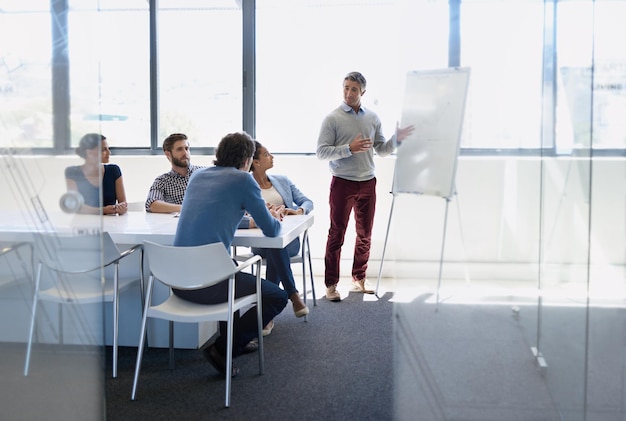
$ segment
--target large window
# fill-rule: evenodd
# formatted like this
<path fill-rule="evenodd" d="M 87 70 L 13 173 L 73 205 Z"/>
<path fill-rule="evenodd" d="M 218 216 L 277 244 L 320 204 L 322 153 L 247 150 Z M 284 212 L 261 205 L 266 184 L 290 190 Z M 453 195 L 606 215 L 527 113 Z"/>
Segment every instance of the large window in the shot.
<path fill-rule="evenodd" d="M 52 109 L 51 60 L 51 23 L 48 0 L 33 1 L 24 2 L 12 2 L 0 1 L 0 147 L 52 147 Z"/>
<path fill-rule="evenodd" d="M 148 4 L 145 0 L 109 1 L 103 0 L 95 4 L 78 0 L 73 3 L 68 18 L 68 38 L 70 73 L 71 128 L 72 146 L 76 146 L 81 137 L 88 132 L 100 132 L 106 135 L 110 147 L 150 147 L 149 46 L 149 25 Z"/>
<path fill-rule="evenodd" d="M 624 118 L 626 111 L 626 51 L 621 43 L 626 35 L 626 28 L 623 23 L 626 16 L 626 2 L 605 0 L 593 3 L 586 1 L 570 1 L 558 3 L 558 31 L 557 36 L 559 95 L 557 145 L 560 151 L 564 153 L 591 148 L 598 150 L 626 148 L 626 124 Z"/>
<path fill-rule="evenodd" d="M 314 153 L 322 118 L 341 102 L 341 80 L 347 72 L 358 69 L 369 81 L 363 103 L 380 114 L 386 136 L 391 135 L 402 111 L 406 72 L 455 66 L 470 67 L 471 73 L 461 145 L 463 152 L 481 153 L 537 151 L 563 153 L 586 147 L 623 155 L 626 143 L 623 115 L 626 108 L 626 53 L 620 42 L 625 34 L 626 2 L 613 0 L 340 0 L 126 0 L 0 0 L 0 141 L 4 145 L 44 148 L 67 154 L 86 131 L 100 131 L 108 137 L 115 152 L 158 153 L 163 138 L 173 132 L 187 132 L 194 147 L 213 147 L 225 133 L 247 129 L 277 153 Z M 152 15 L 150 5 L 159 5 Z"/>
<path fill-rule="evenodd" d="M 190 138 L 193 146 L 213 146 L 227 132 L 241 130 L 241 49 L 241 11 L 234 0 L 214 1 L 174 1 L 160 0 L 157 17 L 157 51 L 155 57 L 158 61 L 157 99 L 158 103 L 158 147 L 167 135 L 174 132 L 185 132 Z M 96 8 L 86 8 L 80 1 L 73 6 L 68 27 L 71 69 L 72 137 L 75 142 L 86 131 L 100 131 L 106 135 L 112 147 L 150 148 L 151 144 L 150 97 L 150 51 L 149 2 L 142 0 L 123 2 L 112 0 L 101 0 Z"/>
<path fill-rule="evenodd" d="M 225 134 L 242 130 L 242 18 L 241 9 L 236 0 L 208 1 L 194 1 L 160 0 L 158 17 L 159 109 L 160 124 L 158 146 L 169 133 L 183 132 L 188 135 L 192 146 L 215 146 Z"/>
<path fill-rule="evenodd" d="M 461 35 L 461 65 L 471 69 L 470 83 L 462 147 L 467 148 L 516 149 L 540 149 L 542 115 L 541 111 L 542 95 L 543 23 L 544 3 L 540 0 L 498 1 L 474 0 L 462 0 L 461 5 L 460 21 Z"/>
<path fill-rule="evenodd" d="M 403 103 L 405 75 L 408 70 L 447 67 L 448 22 L 447 1 L 369 0 L 336 1 L 323 0 L 290 1 L 286 0 L 256 0 L 257 123 L 256 136 L 273 151 L 309 153 L 315 152 L 319 129 L 324 116 L 341 103 L 343 78 L 349 71 L 361 71 L 368 81 L 367 90 L 362 103 L 377 112 L 381 118 L 386 136 L 391 136 L 400 117 Z"/>

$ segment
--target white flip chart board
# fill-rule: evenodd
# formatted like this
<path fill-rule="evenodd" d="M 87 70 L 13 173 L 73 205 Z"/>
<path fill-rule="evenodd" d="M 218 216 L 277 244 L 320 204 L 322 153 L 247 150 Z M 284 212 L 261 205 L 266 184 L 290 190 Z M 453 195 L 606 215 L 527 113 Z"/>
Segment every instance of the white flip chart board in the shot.
<path fill-rule="evenodd" d="M 397 150 L 397 158 L 392 193 L 414 193 L 432 195 L 449 198 L 455 194 L 455 176 L 470 72 L 468 68 L 448 68 L 439 70 L 413 71 L 407 73 L 405 96 L 400 127 L 415 126 L 414 132 L 404 140 Z"/>

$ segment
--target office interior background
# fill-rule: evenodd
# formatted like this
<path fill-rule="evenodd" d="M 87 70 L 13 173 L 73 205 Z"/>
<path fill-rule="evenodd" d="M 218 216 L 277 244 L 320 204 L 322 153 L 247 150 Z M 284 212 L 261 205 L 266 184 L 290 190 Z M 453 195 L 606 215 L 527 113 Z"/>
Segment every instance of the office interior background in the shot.
<path fill-rule="evenodd" d="M 541 367 L 546 360 L 545 383 L 568 420 L 602 419 L 598 413 L 624 420 L 625 382 L 610 382 L 619 398 L 596 406 L 591 397 L 606 385 L 594 375 L 594 338 L 611 335 L 613 346 L 601 349 L 615 360 L 614 375 L 625 378 L 624 291 L 626 252 L 626 51 L 619 40 L 625 39 L 626 2 L 611 0 L 297 0 L 28 0 L 0 0 L 0 146 L 2 150 L 2 211 L 29 214 L 37 203 L 48 211 L 59 211 L 59 198 L 65 191 L 63 168 L 81 163 L 73 150 L 85 132 L 103 132 L 113 153 L 110 161 L 121 166 L 129 202 L 142 202 L 154 177 L 170 169 L 160 145 L 168 133 L 183 132 L 190 137 L 193 164 L 212 165 L 214 147 L 224 134 L 244 129 L 274 153 L 274 174 L 286 174 L 315 204 L 315 225 L 310 232 L 315 275 L 321 279 L 327 230 L 329 170 L 314 154 L 321 119 L 341 102 L 343 75 L 356 69 L 369 80 L 363 103 L 380 114 L 386 136 L 391 136 L 402 112 L 407 71 L 460 67 L 471 69 L 456 175 L 456 194 L 451 199 L 419 194 L 391 195 L 395 157 L 377 158 L 378 201 L 368 278 L 375 283 L 378 276 L 415 286 L 415 291 L 440 292 L 442 302 L 457 300 L 471 306 L 496 303 L 536 317 L 537 323 L 528 336 L 528 354 Z M 559 307 L 577 308 L 582 316 L 568 325 L 570 336 L 554 335 L 546 326 L 566 324 L 548 309 Z M 611 331 L 592 331 L 593 320 L 605 308 L 621 309 L 612 315 Z M 349 274 L 354 229 L 349 228 L 343 252 L 342 273 Z M 397 307 L 416 299 L 410 292 L 397 299 Z M 410 365 L 410 356 L 397 358 L 396 370 Z M 398 415 L 412 403 L 398 396 Z M 22 309 L 27 321 L 30 303 L 24 297 Z M 13 273 L 4 266 L 3 277 L 8 279 Z M 410 396 L 410 381 L 402 389 Z"/>

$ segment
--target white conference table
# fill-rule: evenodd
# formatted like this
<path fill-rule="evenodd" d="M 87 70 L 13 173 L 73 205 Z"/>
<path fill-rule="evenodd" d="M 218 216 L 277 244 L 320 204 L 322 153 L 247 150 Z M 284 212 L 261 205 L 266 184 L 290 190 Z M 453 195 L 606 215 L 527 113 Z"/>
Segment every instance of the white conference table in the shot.
<path fill-rule="evenodd" d="M 172 214 L 159 214 L 131 211 L 124 215 L 91 215 L 67 214 L 60 211 L 56 212 L 32 211 L 27 212 L 9 211 L 0 211 L 0 244 L 27 241 L 32 241 L 34 232 L 46 232 L 64 234 L 83 234 L 103 232 L 109 232 L 113 240 L 122 250 L 146 240 L 168 245 L 172 245 L 179 219 Z M 283 248 L 313 225 L 314 219 L 313 215 L 287 215 L 281 223 L 281 231 L 277 237 L 266 237 L 259 228 L 236 230 L 232 246 L 268 248 Z M 120 310 L 119 340 L 120 346 L 137 346 L 141 316 L 139 289 L 121 295 Z M 177 323 L 175 330 L 175 347 L 180 348 L 197 348 L 213 335 L 217 326 L 213 323 L 195 324 L 187 324 Z M 169 347 L 169 330 L 167 321 L 154 320 L 149 325 L 149 346 L 154 347 Z M 153 299 L 157 301 L 164 300 L 169 294 L 169 289 L 159 283 L 155 287 Z M 138 256 L 136 262 L 123 262 L 127 265 L 121 268 L 121 272 L 128 271 L 137 272 Z M 4 316 L 14 317 L 15 313 Z M 22 331 L 15 334 L 21 337 Z M 145 276 L 150 273 L 145 269 Z M 28 312 L 23 317 L 30 317 Z M 0 316 L 4 313 L 0 310 Z"/>
<path fill-rule="evenodd" d="M 61 234 L 81 234 L 102 231 L 108 232 L 117 244 L 137 244 L 147 240 L 163 244 L 172 244 L 179 219 L 172 214 L 159 214 L 143 212 L 128 212 L 123 215 L 107 215 L 101 216 L 93 215 L 67 214 L 60 211 L 51 213 L 22 213 L 16 212 L 6 213 L 2 212 L 3 217 L 0 223 L 0 240 L 5 242 L 26 241 L 31 240 L 33 232 L 57 232 Z M 237 246 L 268 248 L 283 248 L 314 224 L 313 214 L 307 215 L 291 215 L 284 218 L 281 224 L 281 231 L 277 237 L 266 237 L 259 228 L 237 230 L 232 245 Z"/>

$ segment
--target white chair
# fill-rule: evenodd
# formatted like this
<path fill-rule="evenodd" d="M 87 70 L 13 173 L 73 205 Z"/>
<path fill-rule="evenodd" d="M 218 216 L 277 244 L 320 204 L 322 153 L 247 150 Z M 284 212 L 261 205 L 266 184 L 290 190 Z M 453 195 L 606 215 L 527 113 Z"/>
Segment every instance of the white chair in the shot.
<path fill-rule="evenodd" d="M 137 251 L 141 252 L 143 247 L 140 243 L 121 253 L 108 233 L 99 234 L 93 234 L 74 236 L 55 234 L 35 234 L 35 249 L 38 262 L 36 270 L 33 301 L 28 343 L 24 371 L 24 375 L 28 376 L 33 338 L 35 330 L 37 311 L 39 301 L 53 302 L 59 304 L 59 340 L 63 343 L 63 319 L 62 304 L 94 304 L 106 302 L 112 302 L 113 324 L 113 378 L 117 377 L 119 301 L 119 294 L 132 286 L 135 282 L 139 281 L 141 293 L 143 296 L 143 252 L 139 259 L 139 276 L 119 277 L 119 265 L 121 260 Z M 49 288 L 42 289 L 42 270 L 45 268 L 49 269 L 52 276 Z M 83 332 L 85 344 L 94 344 L 99 341 L 89 336 L 88 332 Z M 105 268 L 113 265 L 113 278 L 105 277 Z"/>
<path fill-rule="evenodd" d="M 313 273 L 309 241 L 308 233 L 308 229 L 303 232 L 301 247 L 301 251 L 300 255 L 291 257 L 290 261 L 292 264 L 297 263 L 302 263 L 303 287 L 303 299 L 306 305 L 307 302 L 306 285 L 306 263 L 308 263 L 309 273 L 309 277 L 311 285 L 311 289 L 313 301 L 313 305 L 316 306 L 316 297 Z"/>
<path fill-rule="evenodd" d="M 304 231 L 302 238 L 300 254 L 290 258 L 290 264 L 302 264 L 302 270 L 303 300 L 306 305 L 307 303 L 307 295 L 306 291 L 307 285 L 307 276 L 306 265 L 308 262 L 309 276 L 311 284 L 311 289 L 313 300 L 313 305 L 316 306 L 316 297 L 310 249 L 308 233 L 308 229 Z M 236 246 L 233 246 L 233 258 L 238 261 L 244 261 L 252 256 L 252 253 L 239 254 Z M 263 259 L 261 264 L 265 265 L 266 263 L 265 259 Z M 305 316 L 303 320 L 307 321 L 307 316 Z"/>
<path fill-rule="evenodd" d="M 261 257 L 255 255 L 237 267 L 223 244 L 219 243 L 190 247 L 167 246 L 145 241 L 144 246 L 150 272 L 142 321 L 131 399 L 135 401 L 138 379 L 146 335 L 147 318 L 155 318 L 175 322 L 194 323 L 212 321 L 227 321 L 226 379 L 225 406 L 230 406 L 234 314 L 241 309 L 257 303 L 260 375 L 264 373 L 264 363 L 262 327 L 262 302 L 260 269 Z M 151 303 L 154 284 L 157 280 L 170 288 L 186 290 L 202 289 L 219 283 L 227 279 L 229 283 L 227 302 L 212 305 L 195 303 L 182 299 L 171 293 L 165 301 L 157 305 Z M 256 293 L 234 299 L 235 275 L 256 263 Z"/>
<path fill-rule="evenodd" d="M 30 286 L 32 284 L 33 260 L 33 247 L 31 242 L 20 242 L 6 246 L 5 246 L 0 249 L 0 258 L 7 260 L 7 264 L 9 271 L 15 276 L 9 277 L 3 277 L 0 281 L 0 290 L 22 280 L 27 279 Z M 13 263 L 19 263 L 22 267 L 23 275 L 20 275 L 14 272 Z M 28 265 L 25 260 L 25 259 L 28 259 Z"/>

